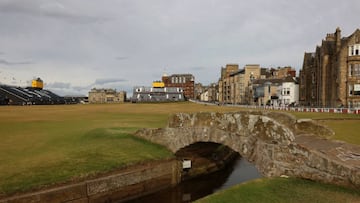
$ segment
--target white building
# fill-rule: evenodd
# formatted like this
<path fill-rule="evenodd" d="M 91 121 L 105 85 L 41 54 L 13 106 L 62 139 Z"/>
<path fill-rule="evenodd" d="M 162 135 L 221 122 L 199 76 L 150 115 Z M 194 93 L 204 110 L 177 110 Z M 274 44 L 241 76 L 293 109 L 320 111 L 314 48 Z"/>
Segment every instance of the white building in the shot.
<path fill-rule="evenodd" d="M 208 102 L 209 100 L 209 92 L 210 91 L 206 90 L 202 93 L 201 92 L 200 99 L 202 101 Z"/>
<path fill-rule="evenodd" d="M 286 77 L 279 88 L 279 102 L 281 106 L 295 105 L 299 104 L 299 85 L 296 79 L 292 77 Z"/>
<path fill-rule="evenodd" d="M 252 97 L 251 100 L 253 105 L 257 105 L 261 106 L 265 105 L 278 106 L 282 106 L 295 105 L 299 104 L 299 86 L 297 80 L 291 76 L 287 76 L 289 77 L 276 79 L 271 78 L 254 80 L 251 85 L 252 93 L 251 92 Z"/>

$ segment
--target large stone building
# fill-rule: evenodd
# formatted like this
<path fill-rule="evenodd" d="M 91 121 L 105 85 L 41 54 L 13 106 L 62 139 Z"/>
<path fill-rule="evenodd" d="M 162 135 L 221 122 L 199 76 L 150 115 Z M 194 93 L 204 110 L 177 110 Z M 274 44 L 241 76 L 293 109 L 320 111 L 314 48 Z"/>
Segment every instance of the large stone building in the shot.
<path fill-rule="evenodd" d="M 191 74 L 175 74 L 168 76 L 166 75 L 162 76 L 162 81 L 165 85 L 165 87 L 170 87 L 181 88 L 186 99 L 194 99 L 195 97 L 195 77 Z"/>
<path fill-rule="evenodd" d="M 231 79 L 230 75 L 234 73 L 239 71 L 239 67 L 238 64 L 227 64 L 226 67 L 222 67 L 221 70 L 221 74 L 220 78 L 218 82 L 219 94 L 219 98 L 218 98 L 220 103 L 230 103 L 231 91 Z"/>
<path fill-rule="evenodd" d="M 89 99 L 88 97 L 89 103 L 121 103 L 125 102 L 126 98 L 126 92 L 122 91 L 118 92 L 116 90 L 112 89 L 99 89 L 93 88 L 89 93 Z"/>
<path fill-rule="evenodd" d="M 321 46 L 317 46 L 315 52 L 311 53 L 305 53 L 302 70 L 300 72 L 300 103 L 307 106 L 326 107 L 360 107 L 360 30 L 358 29 L 348 37 L 341 37 L 341 31 L 338 27 L 335 32 L 336 33 L 327 34 L 326 38 L 323 40 Z"/>
<path fill-rule="evenodd" d="M 255 64 L 247 65 L 242 69 L 239 70 L 238 64 L 227 64 L 226 67 L 221 69 L 221 77 L 218 82 L 219 86 L 219 103 L 244 104 L 249 104 L 249 85 L 252 80 L 261 78 L 261 70 L 260 65 Z"/>

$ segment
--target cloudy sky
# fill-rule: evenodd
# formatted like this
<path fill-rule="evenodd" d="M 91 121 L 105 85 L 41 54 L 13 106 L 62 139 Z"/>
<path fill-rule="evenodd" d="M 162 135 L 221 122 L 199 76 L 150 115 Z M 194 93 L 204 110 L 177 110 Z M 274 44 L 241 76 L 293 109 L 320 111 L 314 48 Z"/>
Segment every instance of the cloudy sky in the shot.
<path fill-rule="evenodd" d="M 343 37 L 352 34 L 360 25 L 359 16 L 360 0 L 299 0 L 295 1 L 281 0 L 254 0 L 250 1 L 236 0 L 0 0 L 0 83 L 10 85 L 27 86 L 32 78 L 39 77 L 45 81 L 45 88 L 61 94 L 86 94 L 92 88 L 114 88 L 131 93 L 133 86 L 150 85 L 152 81 L 161 79 L 162 74 L 189 73 L 194 75 L 197 82 L 207 84 L 219 80 L 220 68 L 228 63 L 237 63 L 241 67 L 247 64 L 259 64 L 263 67 L 294 66 L 297 70 L 301 69 L 304 52 L 314 51 L 326 34 L 335 32 L 336 27 L 341 27 Z"/>

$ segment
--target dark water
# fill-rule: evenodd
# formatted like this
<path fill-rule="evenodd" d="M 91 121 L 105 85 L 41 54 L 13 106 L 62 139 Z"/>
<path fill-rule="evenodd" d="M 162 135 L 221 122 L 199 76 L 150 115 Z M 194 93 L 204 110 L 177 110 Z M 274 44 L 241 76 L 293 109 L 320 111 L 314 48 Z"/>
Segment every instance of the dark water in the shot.
<path fill-rule="evenodd" d="M 176 203 L 191 202 L 211 194 L 215 192 L 249 180 L 254 179 L 261 177 L 261 175 L 253 165 L 244 159 L 238 158 L 240 159 L 235 160 L 233 164 L 226 167 L 226 169 L 216 172 L 212 174 L 208 175 L 185 181 L 174 187 L 169 189 L 163 190 L 153 194 L 130 201 L 127 203 L 142 203 L 146 202 L 167 203 Z"/>

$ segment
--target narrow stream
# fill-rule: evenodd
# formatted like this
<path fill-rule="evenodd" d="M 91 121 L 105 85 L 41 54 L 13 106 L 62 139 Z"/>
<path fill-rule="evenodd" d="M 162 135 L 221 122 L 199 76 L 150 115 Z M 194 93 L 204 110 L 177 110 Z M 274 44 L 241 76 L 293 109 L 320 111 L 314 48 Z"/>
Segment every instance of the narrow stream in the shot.
<path fill-rule="evenodd" d="M 255 166 L 240 157 L 236 160 L 232 164 L 228 166 L 223 170 L 216 172 L 212 174 L 203 176 L 193 179 L 185 181 L 174 187 L 169 189 L 164 190 L 133 200 L 132 200 L 127 203 L 149 203 L 153 202 L 162 203 L 176 203 L 191 202 L 211 194 L 217 191 L 228 188 L 232 186 L 243 182 L 261 177 L 261 175 L 255 167 Z"/>

